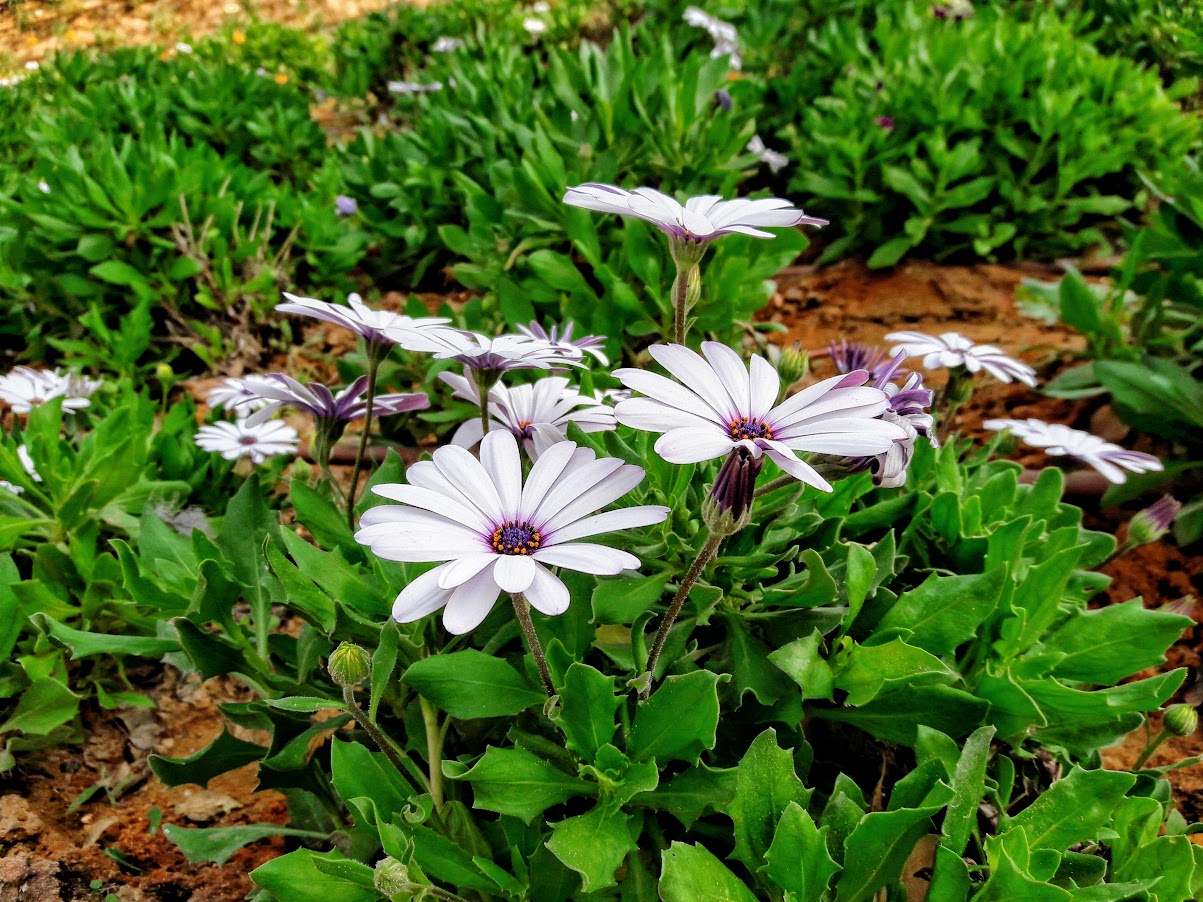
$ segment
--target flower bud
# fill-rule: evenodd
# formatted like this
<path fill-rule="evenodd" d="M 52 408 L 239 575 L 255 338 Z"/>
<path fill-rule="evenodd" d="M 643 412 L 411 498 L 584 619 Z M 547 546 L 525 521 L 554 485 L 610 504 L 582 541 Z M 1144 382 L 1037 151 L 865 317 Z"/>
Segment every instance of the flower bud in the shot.
<path fill-rule="evenodd" d="M 161 382 L 171 382 L 176 377 L 172 368 L 167 362 L 161 362 L 156 365 L 155 372 L 156 379 Z"/>
<path fill-rule="evenodd" d="M 376 864 L 374 870 L 374 885 L 378 892 L 387 897 L 391 897 L 410 889 L 412 885 L 409 878 L 409 874 L 407 866 L 397 859 L 386 857 Z"/>
<path fill-rule="evenodd" d="M 713 485 L 702 506 L 702 518 L 711 532 L 717 535 L 731 535 L 744 527 L 750 520 L 756 480 L 764 464 L 763 457 L 756 458 L 739 447 L 730 453 L 722 465 Z"/>
<path fill-rule="evenodd" d="M 1167 495 L 1134 516 L 1129 524 L 1128 537 L 1130 543 L 1134 546 L 1149 544 L 1158 540 L 1168 532 L 1182 507 L 1181 503 Z"/>
<path fill-rule="evenodd" d="M 1163 717 L 1163 729 L 1171 735 L 1182 737 L 1190 736 L 1195 732 L 1198 726 L 1198 713 L 1192 705 L 1182 703 L 1173 705 L 1165 710 Z"/>
<path fill-rule="evenodd" d="M 368 678 L 371 672 L 371 659 L 366 651 L 354 643 L 342 642 L 329 657 L 328 670 L 333 681 L 342 688 L 350 688 L 358 685 Z"/>
<path fill-rule="evenodd" d="M 797 341 L 796 342 L 781 349 L 772 361 L 777 369 L 783 389 L 787 389 L 805 377 L 809 371 L 809 356 Z"/>
<path fill-rule="evenodd" d="M 696 264 L 690 268 L 688 275 L 686 298 L 686 308 L 691 310 L 699 301 L 701 297 L 701 282 L 700 267 Z"/>
<path fill-rule="evenodd" d="M 308 483 L 311 477 L 312 469 L 308 462 L 298 458 L 292 464 L 289 470 L 289 474 L 292 479 L 302 482 Z"/>

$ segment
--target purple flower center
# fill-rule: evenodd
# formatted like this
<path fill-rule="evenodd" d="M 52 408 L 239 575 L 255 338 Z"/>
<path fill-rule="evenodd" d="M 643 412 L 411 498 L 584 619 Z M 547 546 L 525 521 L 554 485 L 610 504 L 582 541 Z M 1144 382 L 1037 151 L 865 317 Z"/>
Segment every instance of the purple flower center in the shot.
<path fill-rule="evenodd" d="M 542 539 L 540 532 L 531 524 L 525 521 L 506 521 L 493 532 L 492 541 L 492 546 L 499 554 L 514 555 L 529 555 L 541 547 Z"/>
<path fill-rule="evenodd" d="M 257 444 L 259 440 L 255 435 L 244 435 L 239 437 L 238 441 L 240 445 L 249 446 Z"/>
<path fill-rule="evenodd" d="M 732 440 L 738 441 L 743 440 L 772 439 L 771 427 L 758 419 L 745 416 L 730 420 L 728 428 L 729 435 Z"/>

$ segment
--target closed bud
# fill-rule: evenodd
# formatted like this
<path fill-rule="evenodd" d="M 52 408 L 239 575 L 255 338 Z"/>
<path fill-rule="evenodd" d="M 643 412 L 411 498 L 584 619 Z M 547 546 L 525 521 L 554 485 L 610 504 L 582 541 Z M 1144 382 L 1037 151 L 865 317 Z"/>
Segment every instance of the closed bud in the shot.
<path fill-rule="evenodd" d="M 342 688 L 349 688 L 357 686 L 369 677 L 371 670 L 371 659 L 366 651 L 354 643 L 343 642 L 331 653 L 328 663 L 328 670 L 333 681 Z"/>
<path fill-rule="evenodd" d="M 728 536 L 740 530 L 750 521 L 756 481 L 764 463 L 763 457 L 755 458 L 740 447 L 730 453 L 722 465 L 713 485 L 702 506 L 702 519 L 713 534 Z"/>
<path fill-rule="evenodd" d="M 412 885 L 409 878 L 408 868 L 400 861 L 390 857 L 386 857 L 376 864 L 374 870 L 374 885 L 378 892 L 387 897 L 391 897 L 410 889 Z"/>
<path fill-rule="evenodd" d="M 701 297 L 701 281 L 700 268 L 697 264 L 690 268 L 688 275 L 686 299 L 686 303 L 687 309 L 692 309 L 699 301 Z"/>
<path fill-rule="evenodd" d="M 1176 704 L 1165 710 L 1163 717 L 1163 729 L 1172 735 L 1182 737 L 1190 736 L 1195 732 L 1198 726 L 1198 713 L 1192 705 L 1186 704 Z"/>
<path fill-rule="evenodd" d="M 161 362 L 156 365 L 155 372 L 156 379 L 161 382 L 170 382 L 176 377 L 172 368 L 167 362 Z"/>
<path fill-rule="evenodd" d="M 298 481 L 307 483 L 310 479 L 312 474 L 312 469 L 308 462 L 297 458 L 292 464 L 289 470 L 289 474 L 291 478 Z"/>
<path fill-rule="evenodd" d="M 1132 546 L 1148 544 L 1159 540 L 1168 532 L 1182 507 L 1181 503 L 1168 494 L 1147 508 L 1137 513 L 1129 523 L 1128 539 Z"/>
<path fill-rule="evenodd" d="M 788 389 L 807 375 L 809 371 L 809 358 L 807 352 L 796 342 L 782 349 L 772 362 L 777 368 L 783 390 Z"/>

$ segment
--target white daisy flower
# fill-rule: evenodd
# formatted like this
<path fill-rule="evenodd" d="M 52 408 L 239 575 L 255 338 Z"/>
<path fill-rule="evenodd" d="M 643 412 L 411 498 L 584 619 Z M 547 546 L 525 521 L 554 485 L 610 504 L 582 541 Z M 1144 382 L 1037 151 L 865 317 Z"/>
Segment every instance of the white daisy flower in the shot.
<path fill-rule="evenodd" d="M 533 16 L 524 18 L 523 23 L 523 28 L 531 35 L 536 36 L 544 34 L 548 28 L 547 22 L 539 18 Z"/>
<path fill-rule="evenodd" d="M 439 53 L 448 53 L 457 51 L 464 47 L 464 42 L 462 39 L 448 36 L 442 36 L 435 41 L 431 48 L 432 52 Z"/>
<path fill-rule="evenodd" d="M 62 374 L 58 369 L 43 371 L 22 366 L 18 366 L 6 376 L 0 377 L 0 399 L 7 403 L 14 412 L 21 414 L 28 413 L 31 409 L 57 397 L 63 397 L 62 407 L 65 413 L 72 413 L 90 406 L 90 397 L 103 383 L 98 380 L 91 380 L 75 374 Z"/>
<path fill-rule="evenodd" d="M 403 314 L 368 307 L 357 293 L 349 294 L 346 306 L 333 304 L 284 292 L 287 302 L 276 306 L 278 312 L 306 315 L 346 328 L 373 344 L 397 343 L 397 339 L 386 334 L 390 330 L 403 330 L 407 333 L 416 332 L 450 323 L 449 319 L 438 317 L 413 318 Z"/>
<path fill-rule="evenodd" d="M 773 233 L 764 231 L 764 227 L 791 227 L 801 224 L 825 227 L 829 221 L 808 216 L 789 201 L 778 198 L 724 200 L 714 195 L 692 197 L 683 205 L 673 198 L 654 189 L 643 187 L 630 191 L 601 183 L 586 183 L 569 189 L 563 200 L 567 204 L 595 211 L 635 216 L 650 223 L 673 239 L 703 244 L 727 234 L 738 233 L 766 239 L 774 237 Z"/>
<path fill-rule="evenodd" d="M 789 164 L 789 158 L 782 153 L 769 149 L 759 135 L 754 135 L 748 144 L 746 149 L 757 156 L 759 160 L 769 167 L 771 173 L 775 174 Z"/>
<path fill-rule="evenodd" d="M 21 444 L 17 449 L 17 455 L 19 460 L 26 472 L 33 481 L 37 482 L 41 482 L 42 478 L 37 471 L 34 463 L 30 455 L 26 444 Z"/>
<path fill-rule="evenodd" d="M 620 402 L 614 409 L 618 422 L 642 430 L 664 433 L 655 443 L 655 451 L 671 463 L 693 463 L 726 456 L 735 451 L 755 461 L 768 456 L 788 474 L 823 491 L 832 491 L 829 483 L 794 452 L 801 451 L 847 456 L 873 456 L 888 451 L 894 442 L 907 438 L 902 427 L 876 419 L 890 407 L 886 393 L 864 384 L 870 376 L 864 371 L 832 377 L 805 389 L 776 405 L 781 383 L 777 371 L 761 356 L 752 356 L 749 369 L 734 350 L 718 342 L 702 342 L 704 357 L 681 345 L 656 345 L 649 348 L 653 358 L 681 382 L 638 369 L 619 369 L 613 374 L 627 386 L 647 396 Z"/>
<path fill-rule="evenodd" d="M 578 339 L 573 340 L 574 323 L 568 322 L 561 332 L 559 327 L 553 325 L 549 331 L 537 322 L 533 322 L 528 326 L 518 325 L 517 330 L 523 335 L 533 340 L 544 342 L 553 347 L 566 350 L 573 357 L 578 351 L 591 355 L 603 366 L 609 366 L 609 359 L 600 346 L 604 345 L 606 338 L 599 336 L 584 336 Z"/>
<path fill-rule="evenodd" d="M 983 370 L 1001 382 L 1007 383 L 1016 380 L 1034 387 L 1036 383 L 1036 374 L 1033 368 L 1007 355 L 998 347 L 991 345 L 980 345 L 955 332 L 944 333 L 937 337 L 914 331 L 888 333 L 885 340 L 899 342 L 889 351 L 892 355 L 904 350 L 910 356 L 923 357 L 923 365 L 928 369 L 965 367 L 971 374 Z"/>
<path fill-rule="evenodd" d="M 533 383 L 508 387 L 500 383 L 493 386 L 489 393 L 490 430 L 508 430 L 522 442 L 532 460 L 536 460 L 550 445 L 567 440 L 568 423 L 576 423 L 585 433 L 615 429 L 616 424 L 613 409 L 571 387 L 568 379 L 548 376 Z M 470 368 L 461 376 L 447 372 L 440 373 L 439 378 L 454 389 L 453 395 L 480 406 L 480 391 Z M 480 441 L 484 428 L 480 419 L 475 417 L 460 426 L 452 438 L 452 443 L 464 447 L 472 447 Z"/>
<path fill-rule="evenodd" d="M 580 348 L 562 343 L 556 344 L 526 335 L 504 335 L 492 338 L 484 335 L 447 328 L 433 328 L 415 331 L 403 325 L 388 329 L 390 338 L 407 350 L 432 354 L 434 358 L 454 360 L 473 370 L 486 370 L 498 373 L 516 369 L 561 369 L 567 366 L 585 367 L 584 354 Z"/>
<path fill-rule="evenodd" d="M 567 441 L 556 444 L 539 458 L 523 485 L 522 464 L 516 439 L 508 430 L 489 433 L 482 441 L 479 462 L 468 450 L 452 444 L 435 450 L 431 461 L 422 461 L 407 469 L 407 484 L 377 485 L 372 491 L 400 505 L 381 505 L 365 512 L 356 539 L 380 557 L 401 562 L 445 562 L 409 583 L 394 601 L 393 618 L 410 623 L 442 608 L 444 627 L 458 635 L 474 629 L 488 614 L 501 592 L 523 593 L 532 606 L 548 616 L 563 613 L 569 605 L 569 590 L 549 568 L 562 567 L 596 575 L 614 575 L 640 566 L 639 559 L 627 552 L 579 539 L 663 522 L 669 509 L 662 506 L 636 506 L 594 514 L 636 487 L 644 477 L 643 469 L 612 458 L 597 459 L 593 451 Z"/>
<path fill-rule="evenodd" d="M 253 386 L 257 377 L 252 376 L 241 378 L 225 378 L 222 384 L 210 390 L 204 401 L 210 408 L 227 410 L 244 413 L 261 409 L 270 402 L 255 391 Z"/>
<path fill-rule="evenodd" d="M 267 420 L 284 407 L 292 407 L 306 412 L 319 423 L 342 423 L 366 417 L 366 395 L 368 376 L 361 376 L 336 394 L 328 387 L 319 383 L 303 384 L 287 374 L 273 373 L 258 378 L 247 386 L 265 400 L 267 405 L 246 419 L 247 426 L 252 428 Z M 378 394 L 373 398 L 373 416 L 377 418 L 430 407 L 428 396 L 421 392 Z"/>
<path fill-rule="evenodd" d="M 729 57 L 730 69 L 741 70 L 742 62 L 739 52 L 738 34 L 734 25 L 711 15 L 697 7 L 691 6 L 684 11 L 683 18 L 686 23 L 704 29 L 714 41 L 715 45 L 711 53 L 711 58 Z"/>
<path fill-rule="evenodd" d="M 295 429 L 277 420 L 250 427 L 245 420 L 238 420 L 232 423 L 223 421 L 201 427 L 195 437 L 195 442 L 201 449 L 219 454 L 227 460 L 235 460 L 247 456 L 256 466 L 271 456 L 296 453 L 299 436 Z"/>
<path fill-rule="evenodd" d="M 984 422 L 984 428 L 999 431 L 1008 430 L 1028 445 L 1042 449 L 1049 455 L 1072 457 L 1094 468 L 1112 483 L 1121 484 L 1127 480 L 1126 470 L 1139 474 L 1164 470 L 1161 462 L 1152 455 L 1127 450 L 1090 433 L 1058 424 L 1049 424 L 1037 419 L 1016 420 L 1010 419 L 997 419 Z"/>
<path fill-rule="evenodd" d="M 404 81 L 391 81 L 387 83 L 387 89 L 392 93 L 409 96 L 418 94 L 436 92 L 443 90 L 443 83 L 436 81 L 424 84 L 416 82 Z"/>

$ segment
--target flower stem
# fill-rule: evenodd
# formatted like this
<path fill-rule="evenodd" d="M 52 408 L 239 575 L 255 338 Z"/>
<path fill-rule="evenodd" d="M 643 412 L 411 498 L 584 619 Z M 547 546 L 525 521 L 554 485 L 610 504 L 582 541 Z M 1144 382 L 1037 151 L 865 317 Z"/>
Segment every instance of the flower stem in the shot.
<path fill-rule="evenodd" d="M 721 534 L 709 532 L 702 548 L 681 583 L 659 626 L 645 670 L 646 684 L 640 692 L 640 697 L 646 699 L 650 694 L 656 665 L 666 643 L 668 634 L 692 588 L 706 567 L 716 554 L 725 536 Z"/>
<path fill-rule="evenodd" d="M 420 703 L 426 735 L 429 776 L 429 788 L 436 812 L 440 809 L 444 801 L 441 763 L 442 759 L 442 734 L 439 727 L 437 712 L 432 703 L 423 696 L 419 696 Z"/>
<path fill-rule="evenodd" d="M 1170 732 L 1163 728 L 1159 734 L 1149 743 L 1131 768 L 1131 770 L 1136 771 L 1141 770 L 1152 756 L 1171 736 Z"/>
<path fill-rule="evenodd" d="M 754 493 L 754 497 L 758 498 L 797 482 L 794 476 L 787 475 L 783 475 L 772 480 L 756 489 Z"/>
<path fill-rule="evenodd" d="M 359 480 L 372 426 L 373 407 L 376 392 L 378 371 L 384 355 L 369 342 L 367 353 L 368 359 L 368 381 L 365 402 L 365 418 L 352 475 L 351 485 L 347 498 L 347 517 L 349 529 L 354 533 L 355 504 Z"/>
<path fill-rule="evenodd" d="M 535 659 L 544 687 L 549 698 L 555 697 L 556 693 L 545 656 L 531 617 L 529 603 L 522 593 L 511 593 L 512 600 L 516 615 L 526 640 L 527 645 Z"/>
<path fill-rule="evenodd" d="M 482 427 L 482 443 L 484 436 L 489 433 L 490 420 L 488 406 L 488 401 L 491 387 L 485 377 L 486 371 L 482 371 L 478 375 L 481 381 L 478 386 L 480 409 L 480 415 Z"/>
<path fill-rule="evenodd" d="M 362 710 L 358 705 L 355 698 L 353 685 L 343 686 L 343 699 L 346 708 L 361 728 L 365 730 L 379 749 L 402 776 L 412 783 L 413 779 L 396 749 L 387 738 Z M 415 788 L 420 792 L 425 788 L 415 784 Z"/>
<path fill-rule="evenodd" d="M 688 295 L 688 270 L 678 265 L 677 273 L 672 286 L 674 309 L 673 334 L 673 341 L 678 344 L 684 345 L 686 341 L 688 309 L 687 299 Z"/>

